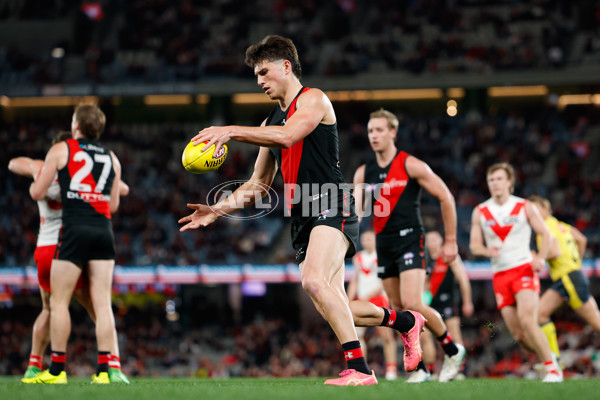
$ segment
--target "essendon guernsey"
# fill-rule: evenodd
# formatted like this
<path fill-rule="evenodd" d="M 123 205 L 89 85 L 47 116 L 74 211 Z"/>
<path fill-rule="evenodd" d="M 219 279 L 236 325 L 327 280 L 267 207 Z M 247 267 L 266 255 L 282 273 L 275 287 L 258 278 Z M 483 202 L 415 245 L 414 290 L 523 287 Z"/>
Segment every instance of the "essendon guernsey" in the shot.
<path fill-rule="evenodd" d="M 375 158 L 366 163 L 365 170 L 365 205 L 373 216 L 374 230 L 377 235 L 381 234 L 385 235 L 404 236 L 411 233 L 420 233 L 424 231 L 420 213 L 420 202 L 421 188 L 417 181 L 408 176 L 406 169 L 406 160 L 409 154 L 400 150 L 391 163 L 383 168 L 379 167 Z"/>
<path fill-rule="evenodd" d="M 68 161 L 66 166 L 58 172 L 63 206 L 63 222 L 79 222 L 99 219 L 111 219 L 110 206 L 110 196 L 115 174 L 113 167 L 110 151 L 94 140 L 82 139 L 70 139 L 66 141 L 68 148 Z"/>
<path fill-rule="evenodd" d="M 439 293 L 451 293 L 454 289 L 454 274 L 448 263 L 442 261 L 440 256 L 435 262 L 432 271 L 430 275 L 430 290 L 433 297 L 434 297 Z"/>
<path fill-rule="evenodd" d="M 350 195 L 349 191 L 343 192 L 340 188 L 344 188 L 345 182 L 339 166 L 339 154 L 337 124 L 328 125 L 320 124 L 310 134 L 287 149 L 271 149 L 276 158 L 281 171 L 286 188 L 285 192 L 287 208 L 291 208 L 291 215 L 297 215 L 301 212 L 300 201 L 305 197 L 310 200 L 318 200 L 327 204 L 331 207 L 331 200 L 325 197 L 337 196 L 338 200 Z M 285 125 L 286 121 L 294 114 L 298 97 L 310 88 L 302 88 L 286 111 L 282 111 L 280 107 L 276 107 L 267 118 L 266 125 Z M 294 188 L 300 189 L 302 193 L 295 193 Z M 323 192 L 324 187 L 329 193 Z M 336 191 L 331 193 L 334 186 Z"/>

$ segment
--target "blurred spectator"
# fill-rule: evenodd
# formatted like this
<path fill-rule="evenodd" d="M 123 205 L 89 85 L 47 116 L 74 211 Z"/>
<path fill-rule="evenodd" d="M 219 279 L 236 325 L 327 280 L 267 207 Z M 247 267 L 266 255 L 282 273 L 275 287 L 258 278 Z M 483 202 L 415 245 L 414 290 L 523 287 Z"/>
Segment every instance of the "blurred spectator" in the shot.
<path fill-rule="evenodd" d="M 50 54 L 51 48 L 30 49 L 16 64 L 14 52 L 0 50 L 0 67 L 5 63 L 7 83 L 22 79 L 37 85 L 62 82 L 80 83 L 92 80 L 100 83 L 190 81 L 215 77 L 228 78 L 251 75 L 243 64 L 244 52 L 249 43 L 247 38 L 263 36 L 268 33 L 291 37 L 300 51 L 305 75 L 354 75 L 364 72 L 403 71 L 415 74 L 436 73 L 488 73 L 493 71 L 560 68 L 585 64 L 598 65 L 598 30 L 588 28 L 594 21 L 578 26 L 578 20 L 599 14 L 586 2 L 561 2 L 543 0 L 531 5 L 514 1 L 489 3 L 428 0 L 409 1 L 397 0 L 330 0 L 295 3 L 278 0 L 261 1 L 259 14 L 254 4 L 228 0 L 193 1 L 181 0 L 174 2 L 146 0 L 101 2 L 99 14 L 94 8 L 93 17 L 80 10 L 78 1 L 53 1 L 54 6 L 38 6 L 39 1 L 29 0 L 25 2 L 0 1 L 0 20 L 37 20 L 76 21 L 76 34 L 68 39 L 74 52 L 65 56 L 86 60 L 85 72 L 81 73 L 78 62 L 65 63 L 67 69 L 57 82 L 45 70 L 46 54 Z M 102 57 L 106 53 L 115 57 Z"/>

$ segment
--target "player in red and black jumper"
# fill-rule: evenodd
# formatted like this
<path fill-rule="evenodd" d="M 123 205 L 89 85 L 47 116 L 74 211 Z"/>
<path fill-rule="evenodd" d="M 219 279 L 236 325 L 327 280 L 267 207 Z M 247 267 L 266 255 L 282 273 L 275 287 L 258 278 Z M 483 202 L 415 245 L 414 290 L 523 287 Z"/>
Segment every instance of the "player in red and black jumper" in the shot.
<path fill-rule="evenodd" d="M 469 279 L 460 256 L 456 257 L 452 262 L 447 263 L 442 260 L 441 254 L 443 239 L 439 232 L 431 231 L 426 234 L 426 252 L 427 268 L 429 276 L 426 285 L 431 294 L 431 301 L 430 306 L 440 313 L 455 343 L 463 344 L 460 322 L 460 316 L 469 317 L 473 315 L 474 307 L 472 302 L 471 287 Z M 433 372 L 436 355 L 436 347 L 430 332 L 426 331 L 423 336 L 424 360 L 428 370 L 420 370 L 409 378 L 417 380 L 425 378 Z M 460 313 L 457 307 L 462 303 Z M 456 287 L 458 282 L 459 294 Z"/>
<path fill-rule="evenodd" d="M 182 231 L 208 225 L 220 217 L 252 204 L 257 196 L 264 196 L 270 188 L 277 170 L 281 170 L 285 185 L 286 211 L 292 220 L 292 242 L 296 252 L 301 274 L 302 285 L 313 301 L 317 309 L 329 323 L 343 347 L 348 366 L 338 379 L 327 380 L 326 385 L 369 385 L 378 383 L 373 372 L 367 366 L 358 340 L 344 287 L 344 258 L 354 255 L 358 236 L 358 223 L 352 196 L 344 181 L 339 167 L 337 121 L 333 107 L 327 96 L 319 89 L 304 87 L 300 81 L 301 69 L 296 49 L 292 41 L 281 36 L 271 35 L 246 50 L 246 64 L 253 69 L 259 85 L 266 95 L 280 103 L 260 127 L 233 126 L 211 127 L 203 130 L 191 140 L 197 145 L 202 144 L 204 150 L 215 144 L 218 150 L 222 144 L 232 140 L 258 145 L 260 149 L 252 176 L 229 197 L 210 207 L 202 204 L 187 204 L 195 212 L 181 219 Z M 399 312 L 391 318 L 381 311 L 378 316 L 366 322 L 372 325 L 388 324 L 403 332 L 408 332 L 416 326 L 413 314 Z M 419 345 L 418 339 L 411 341 L 412 349 Z"/>
<path fill-rule="evenodd" d="M 354 175 L 355 195 L 359 215 L 370 214 L 373 218 L 379 266 L 379 273 L 393 308 L 404 310 L 410 309 L 420 312 L 427 320 L 427 326 L 436 336 L 441 343 L 447 356 L 439 378 L 443 381 L 452 380 L 457 373 L 466 353 L 464 347 L 453 342 L 441 317 L 435 310 L 422 302 L 425 278 L 424 231 L 420 213 L 420 196 L 423 188 L 439 201 L 445 229 L 445 241 L 442 251 L 442 259 L 446 262 L 451 262 L 457 256 L 456 229 L 456 212 L 454 198 L 445 184 L 430 168 L 426 163 L 407 153 L 396 148 L 395 140 L 399 122 L 396 116 L 390 112 L 382 109 L 371 114 L 368 124 L 368 137 L 375 156 L 372 160 L 358 168 Z M 352 309 L 355 314 L 368 313 L 368 310 Z"/>
<path fill-rule="evenodd" d="M 111 305 L 111 292 L 115 253 L 111 214 L 117 211 L 119 204 L 119 190 L 121 179 L 121 166 L 115 154 L 96 141 L 104 130 L 106 119 L 104 114 L 96 105 L 78 105 L 74 112 L 71 127 L 73 138 L 55 145 L 49 150 L 39 177 L 31 186 L 30 193 L 34 200 L 43 199 L 57 172 L 60 186 L 63 209 L 63 224 L 51 269 L 51 335 L 52 361 L 50 369 L 42 372 L 30 383 L 67 383 L 65 368 L 67 343 L 71 326 L 68 306 L 75 286 L 85 267 L 88 276 L 91 298 L 96 317 L 96 334 L 98 346 L 98 367 L 92 383 L 109 383 L 108 371 L 110 358 L 110 351 L 114 341 L 114 318 Z"/>

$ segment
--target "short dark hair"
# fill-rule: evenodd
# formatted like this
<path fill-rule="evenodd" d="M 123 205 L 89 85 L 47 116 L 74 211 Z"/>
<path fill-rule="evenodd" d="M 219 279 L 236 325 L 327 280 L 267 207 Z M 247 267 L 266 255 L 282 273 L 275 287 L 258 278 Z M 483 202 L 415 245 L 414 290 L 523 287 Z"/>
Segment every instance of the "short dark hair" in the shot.
<path fill-rule="evenodd" d="M 265 61 L 270 62 L 281 60 L 286 60 L 290 61 L 294 75 L 299 79 L 301 78 L 302 71 L 296 48 L 292 40 L 278 35 L 269 35 L 258 43 L 250 46 L 246 51 L 246 55 L 245 62 L 250 68 L 254 68 L 257 64 Z"/>
<path fill-rule="evenodd" d="M 79 125 L 79 129 L 84 136 L 89 139 L 96 140 L 100 137 L 104 129 L 106 122 L 106 117 L 102 110 L 97 105 L 83 104 L 79 104 L 75 109 L 74 115 L 76 120 Z"/>
<path fill-rule="evenodd" d="M 61 131 L 53 138 L 52 143 L 52 145 L 64 141 L 73 137 L 71 132 L 69 131 Z"/>

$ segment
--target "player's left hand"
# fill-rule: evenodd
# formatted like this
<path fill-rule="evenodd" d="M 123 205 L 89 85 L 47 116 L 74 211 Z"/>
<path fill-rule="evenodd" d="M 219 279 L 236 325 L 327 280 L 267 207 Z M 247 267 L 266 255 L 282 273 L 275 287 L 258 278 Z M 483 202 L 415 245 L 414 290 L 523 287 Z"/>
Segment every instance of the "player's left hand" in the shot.
<path fill-rule="evenodd" d="M 215 152 L 219 150 L 223 144 L 227 143 L 230 139 L 230 127 L 226 126 L 221 126 L 217 127 L 213 126 L 212 127 L 206 128 L 200 131 L 197 135 L 193 137 L 191 141 L 196 145 L 206 142 L 206 143 L 202 149 L 202 151 L 206 151 L 211 145 L 215 144 Z"/>
<path fill-rule="evenodd" d="M 472 302 L 464 302 L 462 306 L 462 315 L 465 317 L 469 317 L 473 315 L 474 311 L 474 307 Z"/>
<path fill-rule="evenodd" d="M 456 241 L 449 240 L 445 240 L 445 241 L 442 248 L 442 252 L 441 256 L 444 263 L 449 263 L 453 261 L 456 257 L 458 253 L 458 249 Z"/>
<path fill-rule="evenodd" d="M 542 258 L 538 256 L 534 257 L 531 264 L 532 264 L 532 269 L 537 272 L 538 272 L 542 271 L 545 266 L 545 260 Z"/>
<path fill-rule="evenodd" d="M 200 227 L 205 227 L 209 225 L 215 221 L 218 217 L 210 207 L 206 205 L 200 204 L 192 204 L 188 203 L 187 207 L 195 211 L 191 214 L 178 220 L 178 223 L 185 224 L 180 228 L 180 232 L 183 232 L 189 229 L 196 229 Z"/>

